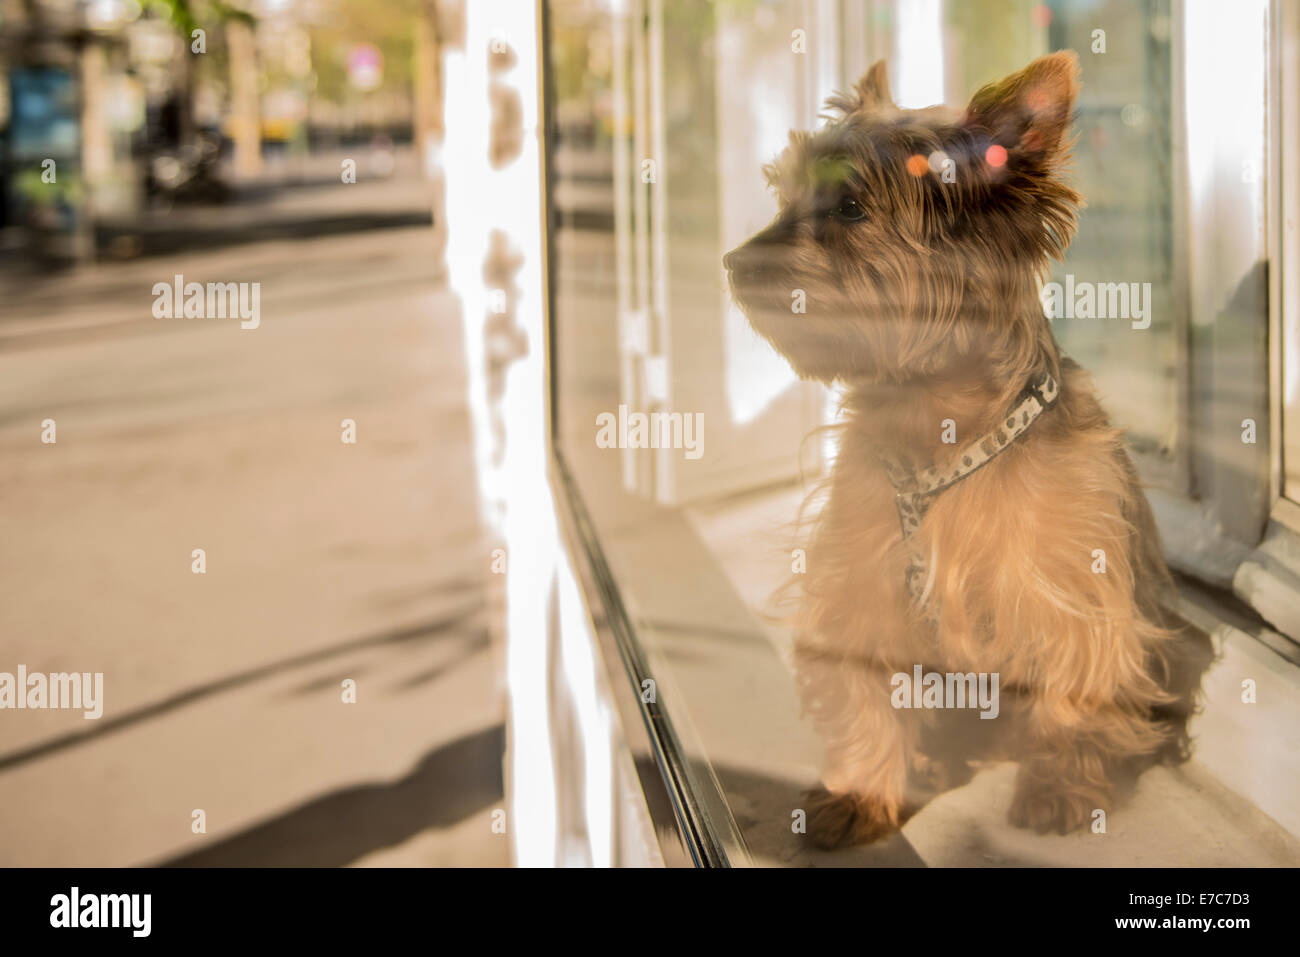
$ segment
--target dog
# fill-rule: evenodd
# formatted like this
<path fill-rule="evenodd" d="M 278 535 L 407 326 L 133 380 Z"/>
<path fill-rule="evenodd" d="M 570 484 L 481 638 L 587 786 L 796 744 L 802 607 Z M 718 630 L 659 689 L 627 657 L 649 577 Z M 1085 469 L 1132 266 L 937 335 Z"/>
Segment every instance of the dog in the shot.
<path fill-rule="evenodd" d="M 764 172 L 780 203 L 772 224 L 723 257 L 733 298 L 753 326 L 803 378 L 842 385 L 841 440 L 799 580 L 794 665 L 802 699 L 825 743 L 822 785 L 809 796 L 808 835 L 820 847 L 869 842 L 898 829 L 917 808 L 917 799 L 969 778 L 974 757 L 993 755 L 1021 762 L 1008 819 L 1017 826 L 1066 833 L 1112 807 L 1119 782 L 1161 757 L 1187 757 L 1185 722 L 1193 704 L 1186 671 L 1173 649 L 1183 627 L 1161 601 L 1172 585 L 1151 512 L 1118 430 L 1110 424 L 1086 371 L 1059 351 L 1038 294 L 1051 260 L 1065 257 L 1083 199 L 1065 180 L 1079 71 L 1076 54 L 1064 50 L 978 90 L 966 108 L 900 109 L 891 99 L 884 61 L 876 63 L 851 91 L 831 97 L 823 127 L 791 133 L 788 147 Z M 900 706 L 896 679 L 924 666 L 969 679 L 971 672 L 998 676 L 1004 701 L 999 721 L 986 722 Z M 984 726 L 1005 724 L 1011 730 L 989 735 Z"/>

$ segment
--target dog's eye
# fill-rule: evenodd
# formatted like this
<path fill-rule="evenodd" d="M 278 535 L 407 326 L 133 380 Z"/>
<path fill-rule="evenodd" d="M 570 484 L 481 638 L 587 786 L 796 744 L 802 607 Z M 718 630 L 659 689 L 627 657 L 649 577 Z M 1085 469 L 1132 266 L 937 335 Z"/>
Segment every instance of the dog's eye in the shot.
<path fill-rule="evenodd" d="M 841 220 L 848 222 L 852 222 L 859 221 L 865 218 L 866 214 L 858 202 L 851 198 L 844 198 L 834 210 L 834 215 Z"/>

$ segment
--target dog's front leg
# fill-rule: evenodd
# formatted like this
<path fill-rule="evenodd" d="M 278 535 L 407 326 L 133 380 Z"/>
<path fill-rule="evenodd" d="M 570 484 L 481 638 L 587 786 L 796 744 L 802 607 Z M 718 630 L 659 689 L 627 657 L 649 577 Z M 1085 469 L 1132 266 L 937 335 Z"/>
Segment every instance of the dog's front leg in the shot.
<path fill-rule="evenodd" d="M 1153 719 L 1152 709 L 1171 700 L 1138 665 L 1144 658 L 1136 635 L 1124 629 L 1114 629 L 1116 643 L 1091 667 L 1078 669 L 1073 681 L 1035 688 L 1029 710 L 1027 750 L 1023 755 L 1009 814 L 1010 823 L 1042 832 L 1068 833 L 1087 824 L 1100 811 L 1110 812 L 1117 778 L 1133 760 L 1156 754 L 1168 742 L 1169 728 Z M 1112 685 L 1101 690 L 1086 686 L 1104 668 Z"/>
<path fill-rule="evenodd" d="M 807 794 L 808 835 L 816 847 L 829 848 L 870 842 L 898 828 L 904 816 L 904 801 L 909 755 L 919 734 L 915 722 L 903 722 L 890 701 L 890 669 L 862 657 L 835 654 L 801 641 L 796 649 L 796 665 L 806 709 L 812 714 L 825 743 L 824 785 Z"/>

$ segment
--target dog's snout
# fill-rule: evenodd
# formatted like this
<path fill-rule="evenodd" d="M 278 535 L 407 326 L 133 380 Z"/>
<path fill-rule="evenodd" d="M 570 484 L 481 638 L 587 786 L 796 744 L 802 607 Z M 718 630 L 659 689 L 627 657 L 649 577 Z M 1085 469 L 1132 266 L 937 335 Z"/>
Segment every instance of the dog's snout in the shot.
<path fill-rule="evenodd" d="M 795 227 L 794 221 L 783 215 L 775 220 L 768 226 L 722 257 L 724 265 L 735 279 L 751 281 L 768 278 L 785 271 L 789 244 Z"/>
<path fill-rule="evenodd" d="M 723 260 L 724 268 L 733 273 L 741 273 L 745 271 L 745 265 L 747 262 L 747 255 L 746 246 L 742 245 L 730 251 L 724 255 Z"/>
<path fill-rule="evenodd" d="M 736 277 L 742 279 L 752 279 L 761 277 L 770 263 L 770 251 L 758 246 L 751 240 L 727 253 L 723 259 L 724 267 Z"/>

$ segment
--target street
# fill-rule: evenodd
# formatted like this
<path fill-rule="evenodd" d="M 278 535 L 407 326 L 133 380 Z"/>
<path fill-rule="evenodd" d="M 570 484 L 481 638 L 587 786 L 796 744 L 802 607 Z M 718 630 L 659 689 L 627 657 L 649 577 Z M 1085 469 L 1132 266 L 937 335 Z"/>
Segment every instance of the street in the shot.
<path fill-rule="evenodd" d="M 14 711 L 0 715 L 0 865 L 505 865 L 509 839 L 492 830 L 492 810 L 503 806 L 501 771 L 503 693 L 484 584 L 490 549 L 479 522 L 458 306 L 436 275 L 433 232 L 428 225 L 380 225 L 365 231 L 311 230 L 309 222 L 296 237 L 202 247 L 5 283 L 0 342 L 0 671 L 103 672 L 104 714 L 90 721 L 78 710 Z M 261 282 L 260 326 L 241 329 L 238 319 L 153 318 L 151 287 L 178 274 L 198 282 Z M 365 187 L 316 184 L 295 193 L 299 207 L 325 206 L 342 189 L 352 205 L 366 206 Z M 354 422 L 355 443 L 345 442 L 344 419 Z"/>

